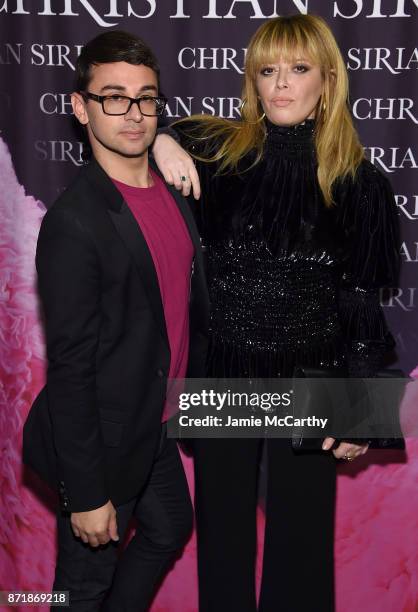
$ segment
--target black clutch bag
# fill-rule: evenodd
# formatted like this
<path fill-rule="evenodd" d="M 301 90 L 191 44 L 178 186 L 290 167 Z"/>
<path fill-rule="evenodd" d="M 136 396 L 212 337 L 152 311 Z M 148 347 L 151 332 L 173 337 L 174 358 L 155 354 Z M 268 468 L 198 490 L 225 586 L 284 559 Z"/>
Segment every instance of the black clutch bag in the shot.
<path fill-rule="evenodd" d="M 373 379 L 350 379 L 345 368 L 328 369 L 298 366 L 294 372 L 294 417 L 300 422 L 306 423 L 308 419 L 319 412 L 321 417 L 328 423 L 324 430 L 310 428 L 309 436 L 307 426 L 294 426 L 292 433 L 292 448 L 297 451 L 314 451 L 321 450 L 324 437 L 332 437 L 336 440 L 332 448 L 336 448 L 342 440 L 356 444 L 369 443 L 369 447 L 375 449 L 390 449 L 405 450 L 405 443 L 399 421 L 399 389 L 407 383 L 408 379 L 400 369 L 381 369 Z M 378 414 L 383 415 L 384 425 L 376 421 L 376 406 L 379 406 Z M 384 393 L 388 383 L 394 388 L 395 395 Z M 379 379 L 393 379 L 393 384 L 389 382 L 379 388 Z M 311 379 L 307 385 L 304 379 Z"/>

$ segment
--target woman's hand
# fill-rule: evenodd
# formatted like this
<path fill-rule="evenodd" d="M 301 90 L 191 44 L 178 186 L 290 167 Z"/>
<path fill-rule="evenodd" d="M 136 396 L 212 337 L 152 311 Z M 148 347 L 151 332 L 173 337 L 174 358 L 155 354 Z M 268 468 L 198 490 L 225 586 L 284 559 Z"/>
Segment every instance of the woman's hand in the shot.
<path fill-rule="evenodd" d="M 363 455 L 367 452 L 369 445 L 367 444 L 359 445 L 347 442 L 342 441 L 338 446 L 338 447 L 332 451 L 336 459 L 343 459 L 351 461 L 361 455 Z M 323 450 L 329 450 L 332 446 L 335 441 L 335 439 L 331 437 L 328 437 L 324 439 L 322 447 Z"/>
<path fill-rule="evenodd" d="M 193 195 L 196 200 L 199 199 L 201 194 L 199 177 L 192 158 L 172 137 L 167 134 L 157 134 L 152 148 L 152 152 L 157 165 L 164 178 L 168 184 L 174 185 L 176 189 L 182 192 L 183 196 L 188 196 L 193 188 Z"/>

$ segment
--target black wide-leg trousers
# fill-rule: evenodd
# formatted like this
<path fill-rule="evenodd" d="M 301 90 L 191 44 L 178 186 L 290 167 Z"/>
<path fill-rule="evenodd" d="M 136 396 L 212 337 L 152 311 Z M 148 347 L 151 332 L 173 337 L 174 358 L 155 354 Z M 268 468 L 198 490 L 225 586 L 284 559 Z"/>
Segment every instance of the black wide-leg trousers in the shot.
<path fill-rule="evenodd" d="M 262 444 L 266 443 L 267 477 L 266 520 L 262 583 L 258 611 L 263 612 L 334 612 L 334 561 L 333 557 L 336 478 L 336 462 L 331 452 L 294 453 L 288 439 L 201 439 L 193 441 L 196 489 L 195 498 L 198 544 L 199 612 L 253 612 L 257 611 L 255 585 L 257 480 Z"/>
<path fill-rule="evenodd" d="M 144 612 L 148 610 L 155 591 L 164 575 L 189 538 L 193 523 L 193 511 L 186 479 L 176 442 L 166 437 L 165 424 L 162 428 L 160 444 L 147 484 L 138 497 L 116 507 L 116 514 L 120 544 L 123 540 L 131 517 L 135 516 L 137 520 L 137 531 L 121 555 L 119 543 L 111 542 L 97 548 L 92 548 L 73 535 L 69 513 L 58 513 L 58 556 L 53 590 L 69 591 L 71 612 Z"/>

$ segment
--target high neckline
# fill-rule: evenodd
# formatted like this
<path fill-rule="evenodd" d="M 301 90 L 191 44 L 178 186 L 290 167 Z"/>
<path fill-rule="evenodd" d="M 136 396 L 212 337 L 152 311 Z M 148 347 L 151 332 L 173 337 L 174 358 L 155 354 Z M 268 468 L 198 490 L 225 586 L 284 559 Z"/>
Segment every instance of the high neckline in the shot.
<path fill-rule="evenodd" d="M 279 126 L 274 124 L 265 118 L 266 132 L 266 138 L 265 145 L 267 150 L 286 150 L 296 152 L 308 151 L 313 152 L 315 148 L 314 143 L 315 119 L 306 119 L 303 123 L 292 126 Z"/>

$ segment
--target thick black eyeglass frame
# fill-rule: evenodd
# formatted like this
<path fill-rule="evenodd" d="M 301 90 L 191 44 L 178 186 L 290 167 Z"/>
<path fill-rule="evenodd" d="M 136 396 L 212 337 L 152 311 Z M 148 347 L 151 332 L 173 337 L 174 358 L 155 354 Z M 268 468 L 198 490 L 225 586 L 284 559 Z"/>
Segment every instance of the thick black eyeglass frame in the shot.
<path fill-rule="evenodd" d="M 146 95 L 136 98 L 132 98 L 127 96 L 116 94 L 100 96 L 84 90 L 81 94 L 84 97 L 100 103 L 104 114 L 111 116 L 122 116 L 128 114 L 133 104 L 136 103 L 142 115 L 151 117 L 152 116 L 161 116 L 164 112 L 168 100 L 163 96 L 152 96 Z M 104 104 L 106 100 L 116 97 L 126 99 L 130 101 L 128 109 L 122 113 L 109 113 L 105 111 Z M 144 113 L 141 108 L 141 101 L 145 99 L 151 99 L 162 105 L 161 110 L 155 114 Z"/>

